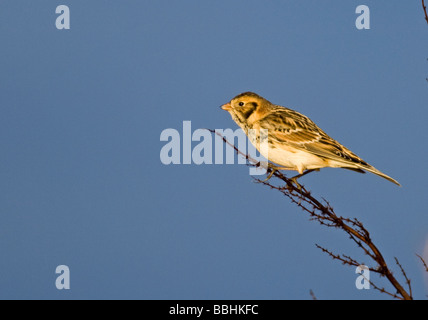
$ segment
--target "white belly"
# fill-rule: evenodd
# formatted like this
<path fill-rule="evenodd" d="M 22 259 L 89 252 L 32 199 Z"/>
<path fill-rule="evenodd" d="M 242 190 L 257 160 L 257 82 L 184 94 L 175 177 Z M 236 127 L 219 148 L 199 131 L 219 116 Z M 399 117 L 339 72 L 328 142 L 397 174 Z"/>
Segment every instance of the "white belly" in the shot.
<path fill-rule="evenodd" d="M 306 170 L 323 168 L 329 165 L 324 159 L 310 153 L 289 147 L 284 146 L 283 148 L 269 148 L 262 143 L 262 148 L 258 143 L 254 143 L 251 138 L 250 140 L 252 143 L 263 156 L 270 161 L 286 169 L 291 170 L 295 170 L 302 174 Z"/>
<path fill-rule="evenodd" d="M 302 174 L 306 170 L 322 168 L 328 166 L 327 161 L 317 156 L 310 153 L 286 146 L 274 148 L 268 147 L 267 136 L 262 133 L 261 138 L 261 146 L 259 142 L 260 136 L 259 130 L 250 130 L 248 133 L 248 137 L 250 141 L 265 158 L 274 163 L 289 170 L 295 170 Z"/>
<path fill-rule="evenodd" d="M 301 151 L 294 149 L 290 149 L 268 148 L 268 154 L 264 155 L 268 160 L 281 166 L 293 170 L 295 170 L 302 174 L 304 170 L 316 169 L 321 168 L 326 166 L 326 162 L 321 158 L 315 155 L 313 155 L 307 152 Z"/>

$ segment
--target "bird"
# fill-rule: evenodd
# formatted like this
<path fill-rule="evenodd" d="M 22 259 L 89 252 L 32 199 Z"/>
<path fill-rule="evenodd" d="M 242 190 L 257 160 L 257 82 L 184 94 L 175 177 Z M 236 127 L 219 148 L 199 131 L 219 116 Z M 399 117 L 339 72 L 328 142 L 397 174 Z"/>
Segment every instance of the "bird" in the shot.
<path fill-rule="evenodd" d="M 296 171 L 300 174 L 292 178 L 297 182 L 297 179 L 309 173 L 326 167 L 346 169 L 362 173 L 371 172 L 401 187 L 399 182 L 375 168 L 327 134 L 308 117 L 294 110 L 273 103 L 253 92 L 245 92 L 236 96 L 229 102 L 222 105 L 221 109 L 229 112 L 232 118 L 246 134 L 250 141 L 265 158 L 276 165 L 270 164 L 269 168 L 272 169 L 267 180 L 278 170 L 289 170 Z M 262 132 L 267 132 L 267 147 L 261 147 L 266 140 Z"/>

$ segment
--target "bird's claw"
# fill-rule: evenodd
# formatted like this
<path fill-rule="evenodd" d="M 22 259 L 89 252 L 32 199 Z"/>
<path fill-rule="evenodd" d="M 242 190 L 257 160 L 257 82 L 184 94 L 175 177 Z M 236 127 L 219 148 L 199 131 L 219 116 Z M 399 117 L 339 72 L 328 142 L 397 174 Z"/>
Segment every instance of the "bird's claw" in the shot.
<path fill-rule="evenodd" d="M 271 179 L 273 175 L 277 170 L 273 169 L 271 169 L 271 171 L 266 179 L 261 182 L 266 182 L 270 180 Z"/>

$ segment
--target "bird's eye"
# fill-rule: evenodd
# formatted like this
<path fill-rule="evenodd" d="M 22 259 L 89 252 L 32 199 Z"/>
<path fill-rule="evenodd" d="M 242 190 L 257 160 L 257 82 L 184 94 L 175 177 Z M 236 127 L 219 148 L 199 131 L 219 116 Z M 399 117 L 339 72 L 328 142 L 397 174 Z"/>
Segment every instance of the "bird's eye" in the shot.
<path fill-rule="evenodd" d="M 244 106 L 244 102 L 239 102 L 239 106 Z"/>

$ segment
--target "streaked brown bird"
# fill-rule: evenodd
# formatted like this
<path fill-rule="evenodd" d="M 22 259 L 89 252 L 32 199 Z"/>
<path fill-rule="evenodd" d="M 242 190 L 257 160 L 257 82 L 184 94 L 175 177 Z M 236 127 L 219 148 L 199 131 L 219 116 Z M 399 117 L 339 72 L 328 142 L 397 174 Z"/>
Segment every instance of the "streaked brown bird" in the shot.
<path fill-rule="evenodd" d="M 220 107 L 231 114 L 232 118 L 242 129 L 247 135 L 250 141 L 264 157 L 279 166 L 271 166 L 272 170 L 268 180 L 276 170 L 294 170 L 300 172 L 294 179 L 325 167 L 342 168 L 364 173 L 368 171 L 388 180 L 400 186 L 398 182 L 369 164 L 327 134 L 305 115 L 288 108 L 273 104 L 262 97 L 252 92 L 245 92 L 235 97 L 228 103 Z M 262 148 L 263 140 L 263 129 L 267 131 L 267 142 L 268 148 Z"/>

